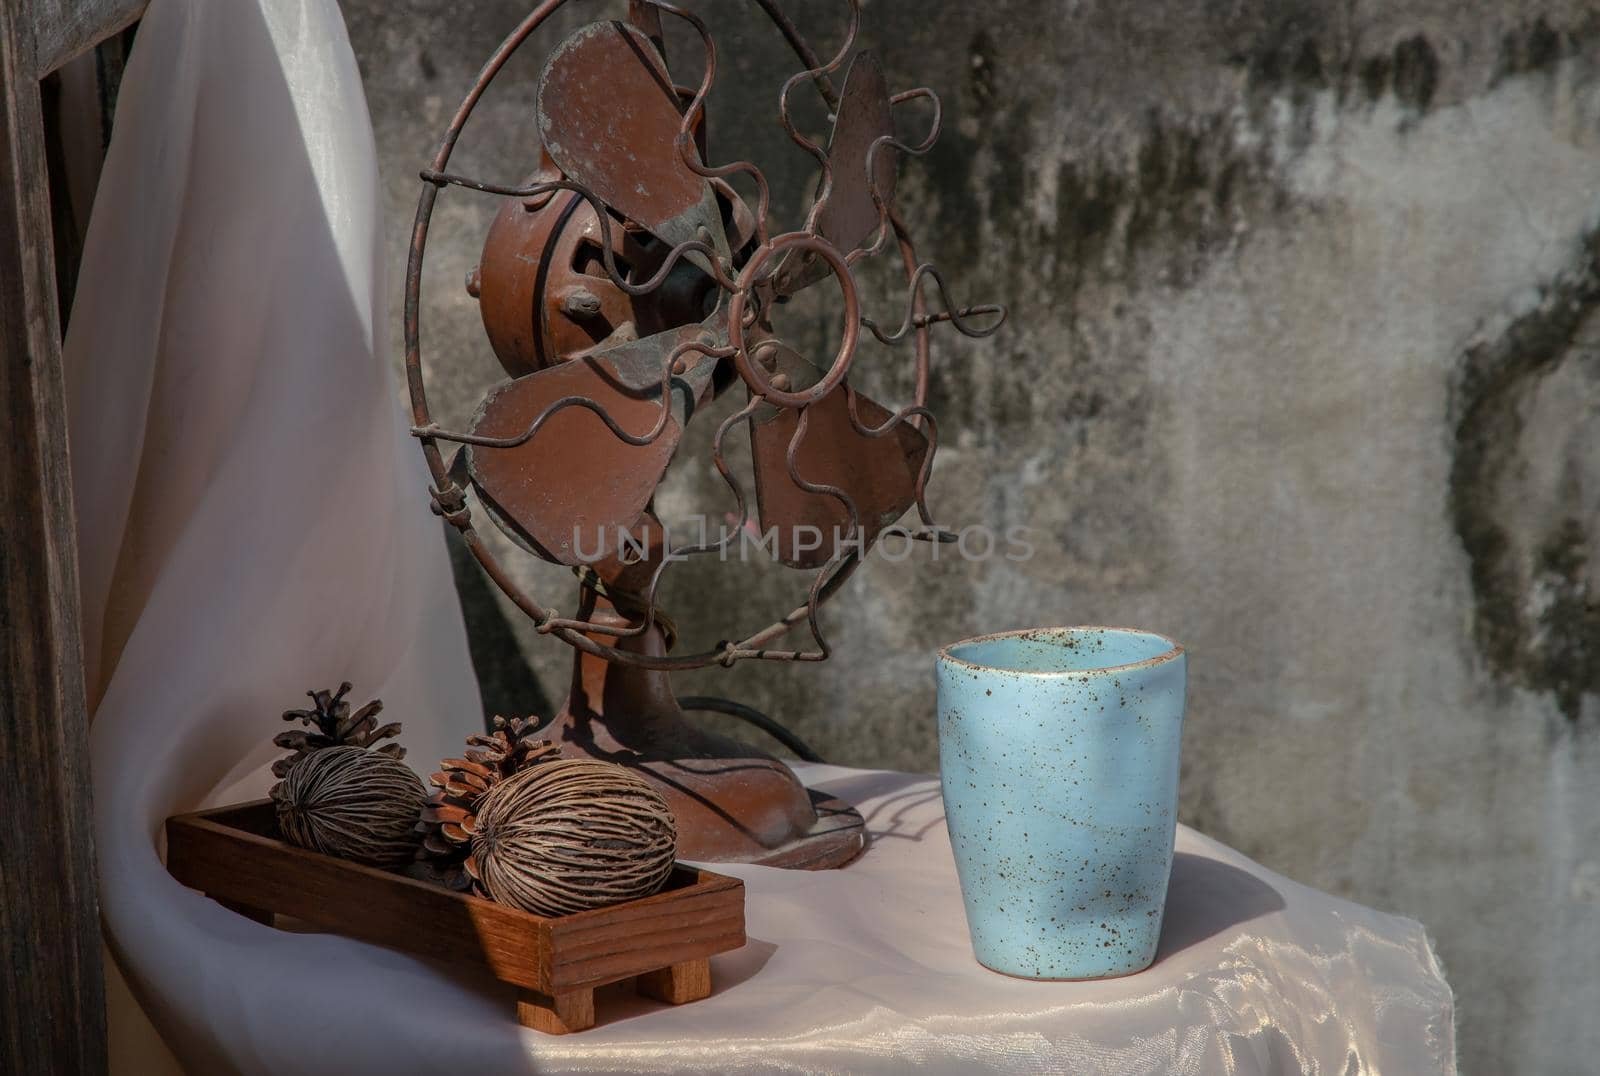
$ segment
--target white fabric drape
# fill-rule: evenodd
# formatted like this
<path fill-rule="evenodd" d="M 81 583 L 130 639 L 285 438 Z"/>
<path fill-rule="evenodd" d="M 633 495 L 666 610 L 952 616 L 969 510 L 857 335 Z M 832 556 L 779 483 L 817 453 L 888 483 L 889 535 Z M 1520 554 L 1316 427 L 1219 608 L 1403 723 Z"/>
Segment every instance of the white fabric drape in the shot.
<path fill-rule="evenodd" d="M 808 777 L 863 808 L 874 843 L 850 869 L 815 874 L 733 866 L 747 884 L 749 946 L 714 961 L 715 995 L 676 1011 L 603 992 L 596 1029 L 560 1040 L 518 1029 L 506 988 L 345 938 L 271 931 L 173 883 L 159 861 L 160 827 L 167 814 L 263 793 L 279 714 L 306 688 L 353 680 L 359 700 L 382 695 L 419 769 L 452 752 L 478 720 L 478 703 L 437 523 L 427 510 L 418 452 L 406 439 L 387 368 L 374 147 L 353 58 L 333 0 L 155 0 L 138 34 L 92 219 L 66 350 L 90 694 L 96 830 L 106 935 L 134 989 L 177 1057 L 194 1073 L 396 1074 L 400 1073 L 877 1071 L 1138 1073 L 1443 1073 L 1453 1068 L 1452 1001 L 1420 927 L 1298 886 L 1183 828 L 1160 959 L 1148 973 L 1105 983 L 1026 983 L 979 968 L 970 951 L 935 781 L 902 775 L 810 767 Z"/>
<path fill-rule="evenodd" d="M 375 146 L 356 67 L 337 7 L 327 0 L 154 0 L 137 34 L 97 195 L 65 348 L 91 728 L 94 809 L 104 922 L 112 949 L 162 1032 L 193 1071 L 294 1070 L 277 1050 L 375 1020 L 369 965 L 348 962 L 337 940 L 268 934 L 171 881 L 158 858 L 159 829 L 169 813 L 265 793 L 282 710 L 305 704 L 303 690 L 353 681 L 358 702 L 382 696 L 418 767 L 452 753 L 482 717 L 438 520 L 428 511 L 421 456 L 405 433 L 389 351 Z"/>

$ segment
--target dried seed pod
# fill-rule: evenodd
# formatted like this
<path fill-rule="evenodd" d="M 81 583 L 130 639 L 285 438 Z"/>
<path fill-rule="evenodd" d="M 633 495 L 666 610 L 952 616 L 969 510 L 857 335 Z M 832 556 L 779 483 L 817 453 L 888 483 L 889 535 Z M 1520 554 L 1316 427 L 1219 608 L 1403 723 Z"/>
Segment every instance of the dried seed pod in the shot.
<path fill-rule="evenodd" d="M 495 785 L 480 801 L 467 869 L 494 900 L 540 915 L 559 916 L 649 895 L 659 890 L 673 869 L 677 841 L 675 821 L 664 798 L 639 776 L 619 765 L 587 759 L 545 761 Z"/>
<path fill-rule="evenodd" d="M 427 795 L 420 779 L 405 764 L 386 754 L 349 745 L 321 749 L 305 755 L 272 791 L 280 830 L 289 842 L 326 854 L 384 868 L 397 868 L 411 861 L 415 854 L 418 837 L 414 830 Z"/>
<path fill-rule="evenodd" d="M 400 734 L 401 725 L 395 722 L 378 727 L 376 718 L 383 708 L 381 700 L 373 700 L 353 713 L 345 697 L 353 687 L 347 680 L 335 691 L 306 691 L 315 706 L 313 710 L 290 710 L 283 713 L 283 721 L 298 721 L 312 731 L 296 729 L 278 734 L 273 741 L 277 746 L 291 749 L 293 753 L 276 761 L 271 768 L 274 776 L 281 778 L 307 754 L 330 747 L 346 745 L 370 748 L 398 759 L 404 758 L 406 750 L 397 743 L 374 746 L 381 740 L 394 738 Z"/>

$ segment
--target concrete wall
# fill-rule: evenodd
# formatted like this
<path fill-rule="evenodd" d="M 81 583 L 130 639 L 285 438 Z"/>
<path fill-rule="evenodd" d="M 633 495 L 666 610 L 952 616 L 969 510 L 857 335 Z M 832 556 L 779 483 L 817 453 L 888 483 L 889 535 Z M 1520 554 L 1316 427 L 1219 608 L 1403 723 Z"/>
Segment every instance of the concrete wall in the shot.
<path fill-rule="evenodd" d="M 868 4 L 865 41 L 880 50 L 894 88 L 930 83 L 945 96 L 946 136 L 931 156 L 904 169 L 899 197 L 927 255 L 951 271 L 962 301 L 1007 300 L 1013 322 L 991 342 L 938 335 L 932 396 L 943 436 L 930 501 L 943 521 L 1034 528 L 1032 560 L 869 562 L 824 618 L 839 653 L 821 668 L 749 664 L 684 677 L 679 691 L 728 693 L 779 716 L 833 761 L 921 769 L 936 766 L 930 650 L 965 634 L 1045 623 L 1131 623 L 1167 631 L 1190 646 L 1193 679 L 1183 781 L 1184 820 L 1299 880 L 1425 921 L 1458 993 L 1462 1069 L 1476 1074 L 1591 1072 L 1600 1043 L 1600 331 L 1600 17 L 1578 0 L 1147 3 L 930 0 Z M 517 3 L 345 2 L 386 166 L 396 301 L 420 167 L 480 61 L 524 11 Z M 748 3 L 696 4 L 723 20 L 724 81 L 711 111 L 712 159 L 753 155 L 775 181 L 775 211 L 792 218 L 804 201 L 807 160 L 783 140 L 765 98 L 792 62 Z M 486 199 L 450 194 L 436 216 L 426 304 L 432 367 L 446 418 L 464 418 L 496 370 L 461 282 L 493 208 Z M 533 633 L 469 571 L 461 579 L 491 704 L 519 711 L 546 708 L 565 680 L 566 652 Z M 668 607 L 694 643 L 714 641 L 790 607 L 800 584 L 785 572 L 692 567 L 667 588 Z M 509 181 L 531 164 L 531 56 L 520 59 L 462 142 L 461 169 Z M 704 456 L 678 467 L 661 498 L 668 511 L 723 511 Z M 869 352 L 862 377 L 893 400 L 910 384 L 905 355 Z M 838 38 L 838 2 L 795 5 L 824 50 Z M 531 565 L 541 598 L 571 609 L 569 574 Z M 793 337 L 822 348 L 826 318 L 811 314 Z M 610 9 L 576 3 L 564 27 Z"/>

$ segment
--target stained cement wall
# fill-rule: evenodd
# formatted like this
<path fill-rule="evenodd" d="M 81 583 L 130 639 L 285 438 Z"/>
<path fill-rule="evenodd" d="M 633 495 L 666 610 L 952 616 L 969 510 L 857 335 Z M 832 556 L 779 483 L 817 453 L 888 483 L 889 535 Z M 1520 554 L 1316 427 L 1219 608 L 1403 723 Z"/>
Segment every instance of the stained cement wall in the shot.
<path fill-rule="evenodd" d="M 873 560 L 824 618 L 839 653 L 825 667 L 745 666 L 684 677 L 679 691 L 728 693 L 777 714 L 834 761 L 922 769 L 936 766 L 930 650 L 973 632 L 1046 623 L 1132 623 L 1164 630 L 1189 644 L 1193 680 L 1183 779 L 1183 819 L 1295 878 L 1426 922 L 1457 992 L 1464 1072 L 1587 1073 L 1600 1050 L 1600 428 L 1600 19 L 1586 3 L 1553 1 L 1151 2 L 870 3 L 863 40 L 879 50 L 895 88 L 926 82 L 944 94 L 947 134 L 931 156 L 904 169 L 899 197 L 926 253 L 951 271 L 963 300 L 1006 299 L 1013 321 L 994 341 L 937 338 L 932 396 L 943 436 L 930 502 L 945 522 L 1033 527 L 1036 555 L 1028 561 Z M 385 165 L 396 297 L 421 164 L 480 61 L 524 11 L 517 3 L 345 2 Z M 776 212 L 794 216 L 805 201 L 806 159 L 785 142 L 764 99 L 791 60 L 750 4 L 696 5 L 723 20 L 724 81 L 711 106 L 712 158 L 749 154 L 774 178 Z M 496 370 L 461 285 L 493 206 L 451 196 L 436 215 L 426 311 L 431 369 L 446 418 L 464 418 Z M 566 660 L 468 571 L 460 578 L 489 699 L 498 709 L 543 709 L 562 687 Z M 797 583 L 783 572 L 689 567 L 665 592 L 690 641 L 711 642 L 793 604 Z M 517 61 L 462 143 L 460 167 L 516 179 L 532 161 L 531 57 Z M 660 500 L 670 514 L 725 506 L 703 456 L 677 468 Z M 865 354 L 862 379 L 893 400 L 910 384 L 903 356 Z M 795 10 L 825 46 L 838 38 L 838 4 L 802 2 Z M 549 601 L 570 606 L 570 575 L 533 565 L 524 574 Z M 826 317 L 814 310 L 794 322 L 792 338 L 823 348 Z M 569 27 L 607 8 L 593 4 L 561 21 Z"/>

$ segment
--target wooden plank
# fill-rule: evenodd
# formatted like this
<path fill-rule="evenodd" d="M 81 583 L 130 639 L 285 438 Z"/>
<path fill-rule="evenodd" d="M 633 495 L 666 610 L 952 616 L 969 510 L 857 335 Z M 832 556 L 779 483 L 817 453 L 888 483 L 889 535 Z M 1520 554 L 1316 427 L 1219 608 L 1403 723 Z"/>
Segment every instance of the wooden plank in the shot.
<path fill-rule="evenodd" d="M 651 898 L 550 921 L 551 955 L 550 981 L 556 990 L 610 983 L 647 968 L 654 969 L 737 948 L 745 944 L 742 882 L 716 875 L 690 889 L 663 893 Z"/>
<path fill-rule="evenodd" d="M 86 717 L 78 616 L 76 557 L 43 126 L 32 24 L 16 2 L 0 2 L 0 428 L 7 434 L 0 455 L 0 814 L 10 827 L 0 855 L 0 1071 L 98 1073 L 106 1071 L 105 999 L 92 847 Z"/>
<path fill-rule="evenodd" d="M 131 25 L 141 17 L 149 0 L 26 0 L 36 29 L 27 68 L 36 80 Z"/>

